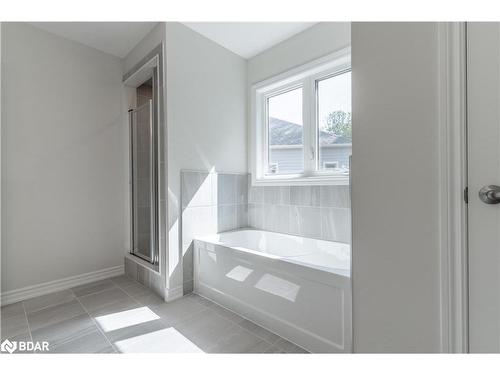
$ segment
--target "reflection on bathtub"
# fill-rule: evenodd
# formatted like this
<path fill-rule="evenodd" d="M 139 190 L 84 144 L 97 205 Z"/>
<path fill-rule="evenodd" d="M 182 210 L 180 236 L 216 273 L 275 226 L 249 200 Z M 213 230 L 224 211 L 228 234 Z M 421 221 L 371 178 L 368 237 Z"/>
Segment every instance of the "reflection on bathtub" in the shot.
<path fill-rule="evenodd" d="M 226 277 L 228 277 L 234 280 L 242 282 L 246 280 L 246 279 L 253 271 L 254 270 L 241 266 L 236 266 L 230 271 L 226 274 Z"/>
<path fill-rule="evenodd" d="M 256 288 L 261 290 L 283 298 L 293 302 L 295 302 L 300 286 L 296 284 L 278 277 L 268 274 L 264 274 L 255 285 Z"/>
<path fill-rule="evenodd" d="M 216 253 L 211 252 L 207 252 L 209 258 L 213 260 L 215 264 L 217 262 L 217 258 Z"/>

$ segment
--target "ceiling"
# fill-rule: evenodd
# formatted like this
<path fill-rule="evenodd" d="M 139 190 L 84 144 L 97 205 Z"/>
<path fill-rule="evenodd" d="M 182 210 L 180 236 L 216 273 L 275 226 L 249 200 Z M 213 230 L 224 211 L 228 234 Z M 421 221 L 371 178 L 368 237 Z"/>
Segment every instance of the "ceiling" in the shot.
<path fill-rule="evenodd" d="M 312 22 L 188 22 L 183 24 L 231 51 L 246 59 L 250 58 L 302 31 L 316 24 Z"/>
<path fill-rule="evenodd" d="M 29 24 L 49 32 L 71 40 L 77 42 L 121 58 L 125 57 L 130 51 L 156 24 L 155 22 L 35 22 Z"/>
<path fill-rule="evenodd" d="M 250 58 L 294 35 L 314 25 L 314 22 L 188 22 L 184 25 L 220 45 L 246 59 Z M 31 25 L 60 36 L 86 45 L 121 58 L 125 57 L 128 53 L 157 23 L 151 22 L 32 22 Z"/>

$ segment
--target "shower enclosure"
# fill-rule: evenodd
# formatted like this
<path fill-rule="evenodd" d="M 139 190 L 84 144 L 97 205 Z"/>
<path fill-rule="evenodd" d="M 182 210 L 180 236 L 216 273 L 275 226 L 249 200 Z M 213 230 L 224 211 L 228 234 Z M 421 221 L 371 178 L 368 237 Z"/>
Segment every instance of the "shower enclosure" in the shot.
<path fill-rule="evenodd" d="M 158 207 L 157 154 L 154 108 L 154 99 L 146 99 L 142 103 L 138 101 L 139 106 L 135 109 L 129 111 L 130 139 L 131 213 L 131 253 L 153 264 L 158 264 Z"/>
<path fill-rule="evenodd" d="M 129 151 L 130 159 L 129 163 L 130 203 L 130 253 L 135 256 L 132 260 L 150 262 L 152 270 L 161 273 L 165 266 L 161 249 L 165 248 L 165 232 L 166 202 L 159 197 L 165 196 L 166 182 L 160 170 L 165 159 L 164 132 L 161 125 L 164 121 L 163 98 L 163 45 L 159 44 L 147 54 L 123 76 L 123 82 L 126 88 L 129 111 Z"/>

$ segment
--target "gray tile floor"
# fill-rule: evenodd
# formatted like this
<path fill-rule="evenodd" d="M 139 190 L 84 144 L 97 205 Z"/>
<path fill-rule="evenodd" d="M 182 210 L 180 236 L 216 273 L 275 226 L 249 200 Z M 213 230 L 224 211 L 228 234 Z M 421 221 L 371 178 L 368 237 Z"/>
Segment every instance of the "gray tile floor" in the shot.
<path fill-rule="evenodd" d="M 7 338 L 18 341 L 49 341 L 50 353 L 137 353 L 144 352 L 177 353 L 193 352 L 218 353 L 306 353 L 303 349 L 232 312 L 202 297 L 192 294 L 170 303 L 166 303 L 142 285 L 124 276 L 112 278 L 12 304 L 1 308 L 1 335 L 2 341 Z"/>

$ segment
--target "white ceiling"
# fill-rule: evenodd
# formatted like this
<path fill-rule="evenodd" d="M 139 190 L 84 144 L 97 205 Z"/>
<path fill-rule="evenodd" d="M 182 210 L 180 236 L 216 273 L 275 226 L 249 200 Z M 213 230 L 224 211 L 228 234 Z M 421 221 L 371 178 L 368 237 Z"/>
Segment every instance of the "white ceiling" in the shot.
<path fill-rule="evenodd" d="M 130 51 L 157 23 L 152 22 L 36 22 L 30 24 L 41 29 L 68 39 L 81 43 L 99 50 L 121 58 L 125 57 Z"/>
<path fill-rule="evenodd" d="M 311 22 L 189 22 L 184 24 L 193 30 L 246 59 L 250 58 L 315 24 Z M 32 22 L 31 25 L 60 36 L 86 45 L 121 58 L 125 57 L 128 53 L 157 23 L 151 22 Z"/>
<path fill-rule="evenodd" d="M 316 24 L 312 22 L 189 22 L 184 24 L 195 31 L 201 34 L 222 46 L 246 59 L 250 58 L 302 31 Z"/>

